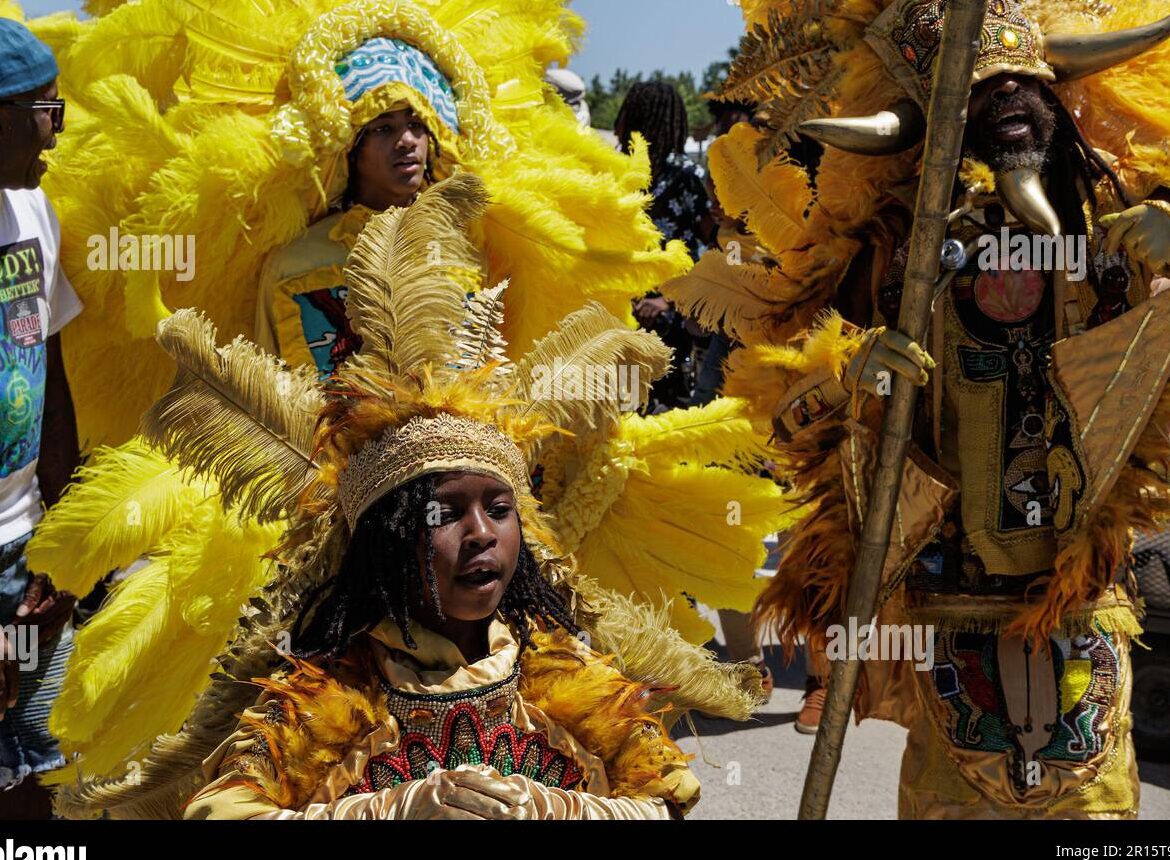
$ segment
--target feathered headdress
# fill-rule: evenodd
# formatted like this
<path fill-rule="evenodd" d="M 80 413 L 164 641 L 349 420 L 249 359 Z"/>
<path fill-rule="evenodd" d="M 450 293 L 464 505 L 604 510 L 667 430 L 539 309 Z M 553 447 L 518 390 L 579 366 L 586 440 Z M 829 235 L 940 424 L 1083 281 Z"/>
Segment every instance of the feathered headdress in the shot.
<path fill-rule="evenodd" d="M 390 108 L 409 105 L 426 120 L 438 147 L 433 163 L 439 179 L 461 166 L 484 179 L 493 203 L 471 228 L 494 282 L 510 279 L 512 299 L 502 325 L 514 355 L 522 354 L 570 309 L 594 300 L 631 325 L 630 300 L 686 270 L 690 260 L 680 243 L 666 246 L 644 210 L 650 173 L 644 145 L 629 156 L 613 152 L 597 134 L 583 128 L 541 79 L 545 67 L 568 60 L 584 25 L 560 0 L 391 0 L 143 0 L 135 3 L 95 2 L 86 21 L 59 14 L 29 23 L 60 59 L 62 92 L 70 104 L 69 127 L 59 139 L 44 186 L 61 219 L 63 267 L 89 310 L 63 333 L 63 353 L 73 387 L 82 447 L 122 443 L 133 433 L 136 417 L 164 391 L 174 368 L 151 339 L 158 321 L 176 307 L 198 307 L 226 337 L 253 336 L 261 268 L 271 252 L 299 238 L 346 188 L 347 153 L 363 123 Z M 194 238 L 194 255 L 185 273 L 132 267 L 119 246 L 145 236 Z"/>
<path fill-rule="evenodd" d="M 175 799 L 190 788 L 197 763 L 233 728 L 235 716 L 255 693 L 237 680 L 267 675 L 280 660 L 274 649 L 311 592 L 334 575 L 361 509 L 399 484 L 430 471 L 473 470 L 495 475 L 516 489 L 525 538 L 548 579 L 568 592 L 579 620 L 597 649 L 614 654 L 625 675 L 671 689 L 664 697 L 675 705 L 746 719 L 755 704 L 758 680 L 747 666 L 720 666 L 674 628 L 705 642 L 708 633 L 696 619 L 671 627 L 657 605 L 663 595 L 674 596 L 674 617 L 694 616 L 681 591 L 712 605 L 748 609 L 759 590 L 751 575 L 762 558 L 762 536 L 786 523 L 776 485 L 743 469 L 759 454 L 750 427 L 731 401 L 666 417 L 644 419 L 623 413 L 623 406 L 644 403 L 651 381 L 665 371 L 670 353 L 654 335 L 629 329 L 598 304 L 575 311 L 517 362 L 509 362 L 498 326 L 504 303 L 503 284 L 466 298 L 466 283 L 482 277 L 465 229 L 488 205 L 482 182 L 463 172 L 424 191 L 413 207 L 375 215 L 357 242 L 346 270 L 351 321 L 363 344 L 322 391 L 310 370 L 292 370 L 240 338 L 217 348 L 214 326 L 196 311 L 182 310 L 160 323 L 159 341 L 181 366 L 174 384 L 143 420 L 143 435 L 176 466 L 209 481 L 253 522 L 287 518 L 289 529 L 277 556 L 282 564 L 238 628 L 215 676 L 190 714 L 189 698 L 122 729 L 115 718 L 93 727 L 76 694 L 53 717 L 54 729 L 88 781 L 71 787 L 72 768 L 61 771 L 61 809 L 71 814 L 124 805 L 124 814 L 173 815 Z M 150 692 L 94 674 L 71 681 L 90 693 L 129 705 Z M 609 368 L 622 370 L 629 389 L 604 392 L 568 385 Z M 51 520 L 31 555 L 51 560 L 55 530 Z M 544 465 L 543 512 L 530 491 L 529 474 Z M 93 781 L 93 777 L 122 776 L 129 758 L 144 762 L 129 781 Z M 149 674 L 150 655 L 139 653 L 127 672 Z M 110 560 L 126 548 L 111 537 L 112 548 L 91 553 Z M 582 574 L 576 572 L 565 548 L 579 549 Z M 76 517 L 67 495 L 57 517 Z M 213 566 L 202 573 L 213 589 L 220 572 Z M 441 242 L 443 255 L 428 253 L 433 241 Z M 83 630 L 76 651 L 87 654 Z M 66 579 L 60 586 L 87 589 Z"/>

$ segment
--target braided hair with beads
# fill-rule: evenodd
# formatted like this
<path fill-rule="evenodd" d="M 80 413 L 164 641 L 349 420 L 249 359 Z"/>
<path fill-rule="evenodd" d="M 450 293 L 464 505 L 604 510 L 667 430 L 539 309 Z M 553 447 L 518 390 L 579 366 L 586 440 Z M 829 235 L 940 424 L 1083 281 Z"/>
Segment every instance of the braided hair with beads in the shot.
<path fill-rule="evenodd" d="M 424 606 L 424 582 L 435 610 L 443 617 L 434 565 L 435 549 L 426 510 L 435 496 L 436 476 L 425 475 L 399 486 L 370 507 L 358 521 L 336 577 L 320 586 L 304 604 L 293 630 L 293 655 L 303 658 L 342 656 L 356 636 L 388 617 L 396 623 L 408 648 L 418 647 L 409 631 L 413 611 Z M 564 600 L 541 572 L 539 563 L 524 541 L 522 530 L 517 568 L 497 608 L 518 635 L 522 648 L 530 646 L 531 620 L 539 618 L 546 626 L 559 626 L 575 634 L 578 629 Z M 418 543 L 424 540 L 424 576 L 419 577 Z"/>

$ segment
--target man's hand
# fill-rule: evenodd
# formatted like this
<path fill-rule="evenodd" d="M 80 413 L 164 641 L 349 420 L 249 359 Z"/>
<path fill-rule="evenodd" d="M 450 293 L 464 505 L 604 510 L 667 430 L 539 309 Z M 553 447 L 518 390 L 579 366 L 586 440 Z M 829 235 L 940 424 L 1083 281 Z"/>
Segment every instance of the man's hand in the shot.
<path fill-rule="evenodd" d="M 0 722 L 6 717 L 7 710 L 16 704 L 18 697 L 20 680 L 19 669 L 19 664 L 15 654 L 11 652 L 12 648 L 7 636 L 0 633 L 0 679 Z"/>
<path fill-rule="evenodd" d="M 889 395 L 894 373 L 902 375 L 918 386 L 924 386 L 929 379 L 928 372 L 934 369 L 936 363 L 921 347 L 899 331 L 881 328 L 868 331 L 861 347 L 847 367 L 844 380 L 845 387 L 850 391 L 855 391 L 858 387 L 874 395 Z"/>
<path fill-rule="evenodd" d="M 1123 245 L 1129 257 L 1145 265 L 1158 275 L 1170 275 L 1170 204 L 1156 201 L 1137 205 L 1122 212 L 1103 216 L 1099 223 L 1108 230 L 1103 249 L 1107 255 L 1116 254 Z"/>
<path fill-rule="evenodd" d="M 15 614 L 18 622 L 25 625 L 35 625 L 37 629 L 38 641 L 43 644 L 59 634 L 69 619 L 77 599 L 69 592 L 58 592 L 53 586 L 48 576 L 44 574 L 36 574 L 29 580 L 24 597 Z"/>
<path fill-rule="evenodd" d="M 60 633 L 69 619 L 76 602 L 75 597 L 67 592 L 58 592 L 45 574 L 37 574 L 30 579 L 26 587 L 24 596 L 16 611 L 13 624 L 21 627 L 34 626 L 39 644 L 45 643 Z M 14 643 L 0 632 L 0 721 L 4 718 L 7 710 L 17 703 L 20 680 L 20 656 L 13 651 Z"/>
<path fill-rule="evenodd" d="M 664 298 L 658 297 L 640 299 L 634 306 L 634 315 L 638 322 L 644 326 L 649 326 L 658 316 L 670 309 L 670 303 Z"/>

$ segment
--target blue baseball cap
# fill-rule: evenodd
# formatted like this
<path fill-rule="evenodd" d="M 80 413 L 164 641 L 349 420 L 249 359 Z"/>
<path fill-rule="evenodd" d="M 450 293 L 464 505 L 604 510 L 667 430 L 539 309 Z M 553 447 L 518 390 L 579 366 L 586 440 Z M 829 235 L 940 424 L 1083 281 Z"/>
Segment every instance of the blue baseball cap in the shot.
<path fill-rule="evenodd" d="M 52 51 L 24 25 L 11 19 L 0 19 L 0 98 L 26 92 L 47 85 L 59 75 L 59 69 Z"/>

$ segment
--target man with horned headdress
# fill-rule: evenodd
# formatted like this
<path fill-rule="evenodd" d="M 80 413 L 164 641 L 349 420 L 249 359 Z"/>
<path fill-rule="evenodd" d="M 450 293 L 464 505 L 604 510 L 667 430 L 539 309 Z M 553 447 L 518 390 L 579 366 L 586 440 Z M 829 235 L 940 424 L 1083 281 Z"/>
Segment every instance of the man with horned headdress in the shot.
<path fill-rule="evenodd" d="M 1170 298 L 1151 288 L 1170 271 L 1170 119 L 1161 103 L 1170 79 L 1170 16 L 1145 26 L 1152 12 L 1073 2 L 1036 4 L 991 0 L 985 17 L 968 108 L 967 131 L 927 339 L 921 347 L 896 330 L 905 273 L 919 263 L 906 253 L 928 105 L 946 5 L 944 0 L 761 2 L 743 4 L 752 28 L 722 96 L 761 101 L 755 125 L 741 124 L 712 148 L 711 170 L 725 211 L 742 215 L 773 259 L 766 268 L 714 256 L 665 291 L 674 302 L 746 344 L 733 356 L 725 392 L 751 396 L 808 513 L 791 534 L 777 574 L 757 604 L 756 617 L 791 649 L 800 638 L 832 659 L 850 578 L 877 459 L 876 437 L 894 373 L 923 385 L 879 595 L 878 624 L 917 625 L 932 637 L 933 659 L 916 672 L 913 660 L 867 662 L 856 707 L 860 716 L 894 719 L 909 729 L 898 805 L 902 817 L 1131 817 L 1137 814 L 1139 785 L 1130 731 L 1130 641 L 1139 629 L 1127 563 L 1133 530 L 1151 527 L 1165 510 L 1170 443 L 1163 429 L 1170 414 Z M 814 180 L 799 164 L 773 156 L 801 134 L 826 146 Z"/>

